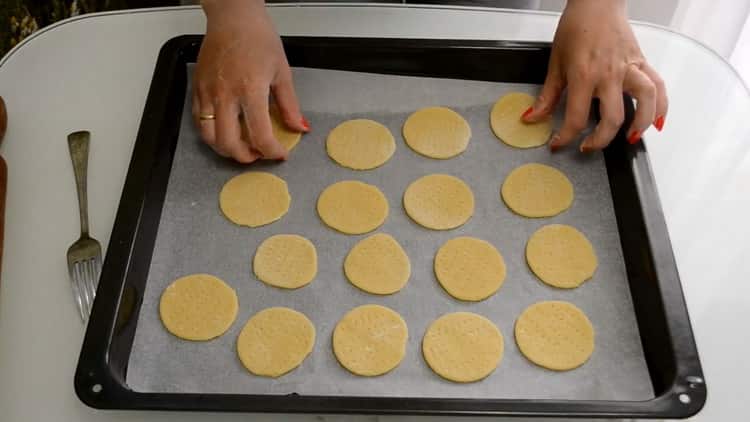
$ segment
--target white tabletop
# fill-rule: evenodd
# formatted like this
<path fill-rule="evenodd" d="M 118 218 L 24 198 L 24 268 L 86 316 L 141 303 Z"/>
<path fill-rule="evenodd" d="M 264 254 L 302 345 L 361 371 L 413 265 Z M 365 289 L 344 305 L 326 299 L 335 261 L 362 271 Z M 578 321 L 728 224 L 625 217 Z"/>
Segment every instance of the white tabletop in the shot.
<path fill-rule="evenodd" d="M 176 35 L 204 32 L 203 12 L 195 8 L 176 8 L 82 16 L 36 33 L 0 61 L 0 93 L 8 104 L 9 128 L 1 150 L 9 166 L 5 249 L 0 290 L 0 413 L 3 421 L 174 420 L 247 420 L 247 415 L 101 411 L 86 408 L 74 395 L 72 379 L 84 330 L 71 297 L 64 251 L 78 237 L 78 219 L 73 177 L 65 140 L 67 133 L 84 128 L 93 132 L 90 160 L 89 191 L 92 232 L 106 247 L 159 47 Z M 746 380 L 750 378 L 750 338 L 745 322 L 750 320 L 750 204 L 750 93 L 726 62 L 711 51 L 682 36 L 648 25 L 636 25 L 636 32 L 646 56 L 668 83 L 671 107 L 664 132 L 647 131 L 646 140 L 696 336 L 709 391 L 708 404 L 695 420 L 718 421 L 740 420 L 747 406 Z M 551 40 L 557 15 L 440 7 L 421 8 L 397 6 L 274 6 L 271 13 L 281 34 L 294 35 Z M 257 420 L 320 420 L 310 416 L 263 416 Z M 354 420 L 344 415 L 330 420 Z M 375 416 L 356 420 L 378 420 Z"/>

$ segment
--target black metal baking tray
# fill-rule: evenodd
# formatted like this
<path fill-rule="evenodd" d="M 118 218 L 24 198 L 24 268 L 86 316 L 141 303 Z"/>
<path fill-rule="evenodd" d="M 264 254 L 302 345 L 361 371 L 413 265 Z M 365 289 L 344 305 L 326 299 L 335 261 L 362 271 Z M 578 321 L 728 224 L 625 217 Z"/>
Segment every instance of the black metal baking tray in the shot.
<path fill-rule="evenodd" d="M 84 403 L 95 408 L 269 412 L 349 413 L 440 415 L 479 415 L 683 418 L 698 413 L 706 400 L 706 388 L 667 231 L 644 145 L 627 145 L 622 131 L 604 154 L 633 305 L 655 397 L 645 401 L 579 400 L 454 399 L 283 395 L 151 393 L 134 391 L 126 384 L 127 367 L 179 131 L 187 81 L 186 66 L 196 60 L 202 36 L 181 36 L 168 41 L 161 50 L 151 85 L 111 237 L 96 298 L 75 375 L 75 392 Z M 540 84 L 544 79 L 549 52 L 549 44 L 491 41 L 291 37 L 282 40 L 291 66 L 390 74 Z M 626 97 L 626 113 L 631 120 L 634 106 Z"/>

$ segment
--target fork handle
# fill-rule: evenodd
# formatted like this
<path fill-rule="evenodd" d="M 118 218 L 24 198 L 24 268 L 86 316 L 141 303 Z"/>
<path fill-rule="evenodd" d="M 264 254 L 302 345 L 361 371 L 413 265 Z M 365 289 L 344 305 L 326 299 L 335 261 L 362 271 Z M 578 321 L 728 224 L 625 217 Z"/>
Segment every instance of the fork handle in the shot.
<path fill-rule="evenodd" d="M 82 236 L 88 236 L 89 231 L 88 220 L 87 191 L 87 168 L 89 148 L 90 133 L 87 131 L 77 131 L 68 135 L 68 144 L 74 171 L 79 205 L 80 223 Z"/>

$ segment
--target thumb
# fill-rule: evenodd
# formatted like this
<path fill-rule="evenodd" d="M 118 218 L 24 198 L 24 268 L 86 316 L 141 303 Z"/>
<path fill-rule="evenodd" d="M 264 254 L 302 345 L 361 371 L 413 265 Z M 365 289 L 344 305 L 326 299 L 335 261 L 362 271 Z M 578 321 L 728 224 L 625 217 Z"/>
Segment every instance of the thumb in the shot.
<path fill-rule="evenodd" d="M 292 78 L 291 71 L 288 66 L 284 69 L 282 69 L 271 87 L 274 98 L 286 126 L 290 129 L 300 132 L 307 132 L 310 130 L 309 123 L 302 115 L 294 88 Z"/>
<path fill-rule="evenodd" d="M 547 74 L 544 85 L 533 106 L 526 110 L 522 116 L 523 121 L 529 123 L 537 122 L 546 118 L 553 112 L 559 100 L 565 85 L 564 81 L 557 70 L 551 67 Z"/>

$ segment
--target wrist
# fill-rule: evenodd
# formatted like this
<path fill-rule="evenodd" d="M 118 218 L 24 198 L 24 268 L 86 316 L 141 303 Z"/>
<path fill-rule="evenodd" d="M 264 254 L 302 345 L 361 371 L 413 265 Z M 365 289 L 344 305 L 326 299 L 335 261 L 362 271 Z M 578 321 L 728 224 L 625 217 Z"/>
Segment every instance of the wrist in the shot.
<path fill-rule="evenodd" d="M 600 11 L 604 12 L 608 11 L 613 12 L 620 12 L 625 13 L 627 5 L 626 0 L 568 0 L 566 3 L 565 9 L 574 8 Z"/>
<path fill-rule="evenodd" d="M 201 0 L 201 5 L 209 22 L 218 20 L 235 19 L 240 16 L 256 15 L 259 13 L 265 13 L 265 0 Z"/>

